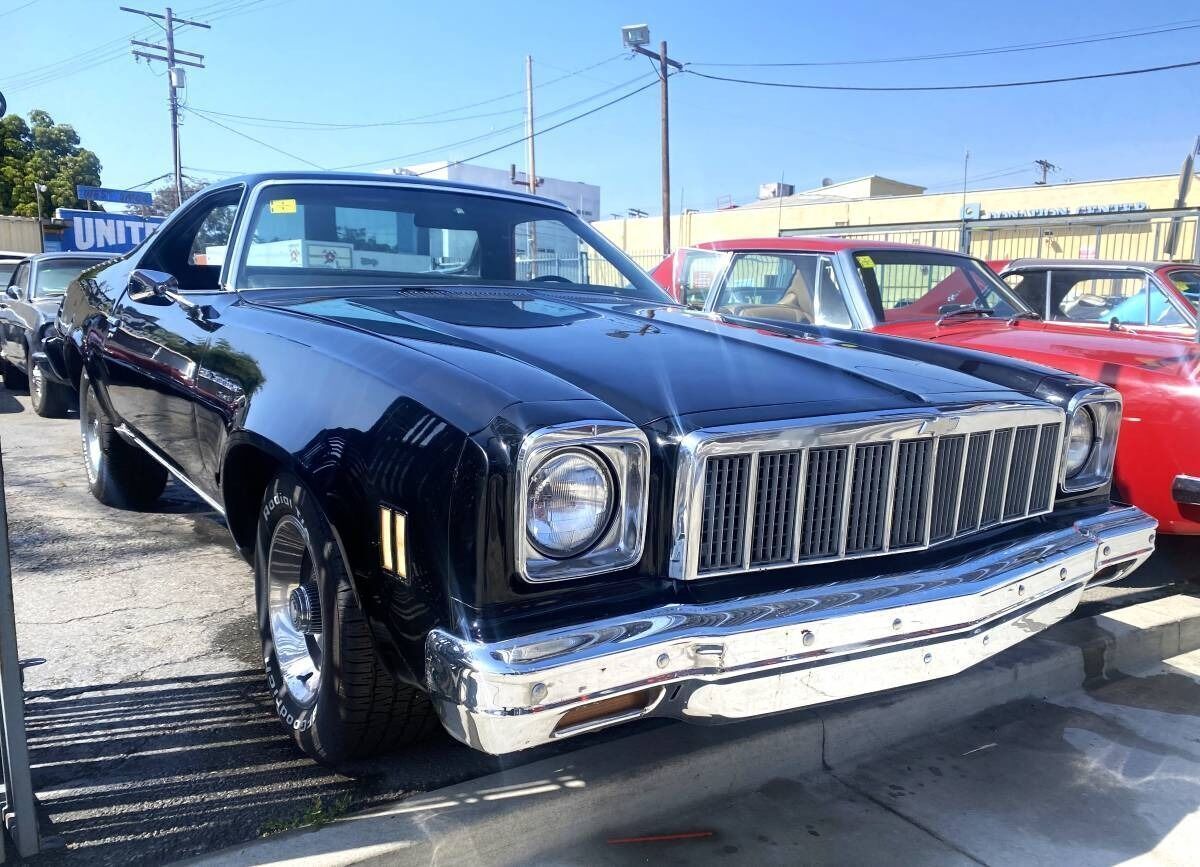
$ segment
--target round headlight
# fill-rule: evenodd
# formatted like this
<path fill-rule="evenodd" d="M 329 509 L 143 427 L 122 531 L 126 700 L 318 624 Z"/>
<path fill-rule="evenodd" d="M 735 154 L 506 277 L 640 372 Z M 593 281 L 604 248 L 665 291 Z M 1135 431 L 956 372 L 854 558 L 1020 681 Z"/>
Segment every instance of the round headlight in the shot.
<path fill-rule="evenodd" d="M 531 476 L 528 490 L 527 532 L 532 544 L 546 556 L 559 559 L 577 556 L 595 544 L 607 529 L 612 513 L 614 493 L 612 481 L 607 467 L 599 457 L 583 450 L 572 449 L 558 452 L 546 459 Z"/>
<path fill-rule="evenodd" d="M 1069 423 L 1065 459 L 1065 477 L 1070 478 L 1076 475 L 1087 465 L 1095 440 L 1095 422 L 1091 411 L 1084 407 L 1079 407 L 1073 413 Z"/>

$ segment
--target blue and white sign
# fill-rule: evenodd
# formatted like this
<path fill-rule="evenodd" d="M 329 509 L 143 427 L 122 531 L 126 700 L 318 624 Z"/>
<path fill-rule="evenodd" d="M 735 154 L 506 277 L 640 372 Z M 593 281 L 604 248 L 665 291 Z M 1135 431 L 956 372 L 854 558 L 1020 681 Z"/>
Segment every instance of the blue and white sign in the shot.
<path fill-rule="evenodd" d="M 62 236 L 61 246 L 63 251 L 93 251 L 123 253 L 132 249 L 154 231 L 163 222 L 163 218 L 67 209 L 56 209 L 56 217 L 67 224 Z"/>
<path fill-rule="evenodd" d="M 131 205 L 151 205 L 153 200 L 151 193 L 143 191 L 125 190 L 84 185 L 76 185 L 76 197 L 85 201 L 99 201 L 119 203 Z"/>

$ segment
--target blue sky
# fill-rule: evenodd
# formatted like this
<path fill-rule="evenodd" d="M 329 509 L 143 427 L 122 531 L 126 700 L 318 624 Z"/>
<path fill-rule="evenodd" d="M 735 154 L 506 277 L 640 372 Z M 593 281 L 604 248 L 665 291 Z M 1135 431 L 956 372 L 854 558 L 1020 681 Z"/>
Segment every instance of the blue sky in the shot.
<path fill-rule="evenodd" d="M 378 160 L 370 168 L 471 155 L 524 134 L 502 129 L 522 123 L 524 56 L 535 56 L 535 82 L 557 81 L 537 88 L 535 114 L 549 113 L 650 73 L 648 60 L 620 56 L 620 25 L 648 21 L 654 41 L 666 37 L 674 57 L 692 63 L 841 60 L 945 52 L 1113 32 L 1200 17 L 1178 2 L 1099 0 L 1083 2 L 707 2 L 416 2 L 288 0 L 180 0 L 176 13 L 212 20 L 213 30 L 183 30 L 179 46 L 206 55 L 207 70 L 189 70 L 188 106 L 202 110 L 333 123 L 365 123 L 418 117 L 488 100 L 487 104 L 430 119 L 472 116 L 465 120 L 348 130 L 287 129 L 219 118 L 240 131 L 326 168 Z M 1053 181 L 1175 172 L 1200 130 L 1200 68 L 1144 76 L 1021 89 L 925 94 L 834 93 L 754 88 L 679 75 L 671 81 L 673 202 L 709 209 L 723 196 L 752 200 L 759 183 L 783 178 L 802 189 L 874 172 L 936 188 L 960 185 L 963 151 L 970 148 L 972 177 L 1012 173 L 971 186 L 1010 185 L 1033 180 L 1032 160 L 1044 157 L 1062 168 Z M 144 19 L 120 12 L 116 0 L 0 0 L 0 88 L 14 113 L 41 107 L 76 128 L 102 161 L 105 185 L 131 186 L 170 170 L 164 71 L 135 62 L 121 44 L 136 29 L 154 38 Z M 1104 43 L 934 62 L 774 69 L 697 69 L 736 76 L 817 83 L 880 85 L 988 82 L 1101 72 L 1200 59 L 1200 29 Z M 634 207 L 659 212 L 658 89 L 654 88 L 538 139 L 538 173 L 600 184 L 604 212 Z M 198 177 L 306 165 L 194 116 L 184 116 L 183 162 Z M 522 144 L 479 160 L 498 167 L 525 163 Z M 630 86 L 547 119 L 547 125 L 626 91 Z"/>

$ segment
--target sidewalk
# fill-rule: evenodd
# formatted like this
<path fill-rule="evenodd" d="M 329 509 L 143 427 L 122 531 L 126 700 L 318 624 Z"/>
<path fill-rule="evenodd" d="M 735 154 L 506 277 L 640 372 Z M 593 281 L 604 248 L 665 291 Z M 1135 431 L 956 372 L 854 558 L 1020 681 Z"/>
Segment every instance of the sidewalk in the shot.
<path fill-rule="evenodd" d="M 770 780 L 750 793 L 712 800 L 680 816 L 619 827 L 545 856 L 544 863 L 580 865 L 735 863 L 776 864 L 980 864 L 1019 867 L 1044 864 L 1082 867 L 1118 864 L 1195 865 L 1200 854 L 1200 650 L 1167 661 L 1142 675 L 1106 682 L 1050 702 L 1027 701 L 1004 705 L 944 731 L 908 743 L 856 767 Z"/>
<path fill-rule="evenodd" d="M 326 827 L 283 835 L 215 854 L 201 863 L 217 865 L 494 864 L 694 863 L 715 858 L 736 861 L 870 863 L 877 861 L 988 863 L 973 848 L 1000 863 L 1112 863 L 1111 853 L 1190 852 L 1200 783 L 1200 598 L 1181 594 L 1059 625 L 962 674 L 913 688 L 739 725 L 634 727 L 628 736 L 334 821 Z M 612 843 L 648 837 L 673 839 Z"/>

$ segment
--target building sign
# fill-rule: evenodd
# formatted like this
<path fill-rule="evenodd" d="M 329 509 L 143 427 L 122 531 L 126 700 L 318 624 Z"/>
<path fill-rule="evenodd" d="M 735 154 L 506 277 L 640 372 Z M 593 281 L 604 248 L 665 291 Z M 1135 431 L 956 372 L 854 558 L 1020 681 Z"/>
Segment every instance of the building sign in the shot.
<path fill-rule="evenodd" d="M 153 200 L 151 193 L 143 191 L 124 190 L 84 185 L 76 185 L 76 195 L 78 199 L 97 202 L 102 201 L 133 205 L 151 205 Z"/>
<path fill-rule="evenodd" d="M 1072 207 L 1052 207 L 981 212 L 980 219 L 1012 219 L 1098 215 L 1147 211 L 1148 207 L 1147 202 L 1133 202 L 1091 205 L 1083 205 Z"/>
<path fill-rule="evenodd" d="M 56 209 L 56 217 L 66 223 L 61 242 L 61 249 L 65 251 L 93 251 L 123 253 L 132 249 L 149 235 L 163 222 L 163 218 L 66 209 Z"/>

